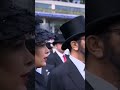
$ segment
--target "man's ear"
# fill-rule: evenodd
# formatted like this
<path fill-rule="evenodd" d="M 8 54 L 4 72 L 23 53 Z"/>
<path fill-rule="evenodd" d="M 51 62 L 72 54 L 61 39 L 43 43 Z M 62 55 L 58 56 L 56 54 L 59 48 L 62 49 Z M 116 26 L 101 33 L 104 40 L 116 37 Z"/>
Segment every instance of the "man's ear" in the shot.
<path fill-rule="evenodd" d="M 79 46 L 77 42 L 78 41 L 71 41 L 70 44 L 73 50 L 77 51 L 78 49 L 79 51 Z"/>
<path fill-rule="evenodd" d="M 104 46 L 103 41 L 98 37 L 93 35 L 89 35 L 91 36 L 86 37 L 86 46 L 88 50 L 89 53 L 93 55 L 97 58 L 102 58 L 104 53 Z"/>

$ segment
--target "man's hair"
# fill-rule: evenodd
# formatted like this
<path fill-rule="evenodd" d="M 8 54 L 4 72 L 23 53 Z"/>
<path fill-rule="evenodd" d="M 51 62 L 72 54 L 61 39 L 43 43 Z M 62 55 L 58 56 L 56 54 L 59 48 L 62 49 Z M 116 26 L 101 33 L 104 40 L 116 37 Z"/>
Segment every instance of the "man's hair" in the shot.
<path fill-rule="evenodd" d="M 86 35 L 86 39 L 89 35 L 93 35 L 99 37 L 106 45 L 106 39 L 108 41 L 110 37 L 110 33 L 113 32 L 115 31 L 113 30 L 118 29 L 115 27 L 119 27 L 120 30 L 120 22 L 115 22 L 111 24 L 110 24 L 105 27 L 98 28 L 96 32 L 94 32 L 94 33 Z M 86 47 L 85 51 L 86 55 L 85 53 L 86 57 L 87 58 L 89 54 L 89 52 L 87 46 Z M 98 31 L 100 31 L 101 28 L 103 32 L 99 32 L 101 33 L 97 32 Z"/>
<path fill-rule="evenodd" d="M 72 48 L 70 44 L 72 40 L 73 41 L 77 41 L 80 40 L 83 35 L 84 37 L 84 34 L 80 35 L 78 35 L 76 36 L 68 42 L 68 48 L 71 53 Z"/>

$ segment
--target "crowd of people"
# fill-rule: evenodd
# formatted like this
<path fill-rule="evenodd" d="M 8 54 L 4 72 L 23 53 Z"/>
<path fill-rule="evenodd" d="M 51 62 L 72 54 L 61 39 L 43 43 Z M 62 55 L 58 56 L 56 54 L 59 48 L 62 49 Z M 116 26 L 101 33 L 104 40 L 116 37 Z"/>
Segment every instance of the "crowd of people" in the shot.
<path fill-rule="evenodd" d="M 61 34 L 55 34 L 57 35 L 51 33 L 47 30 L 42 29 L 39 24 L 43 22 L 39 17 L 34 15 L 27 10 L 20 7 L 14 5 L 6 0 L 2 0 L 0 7 L 0 43 L 1 41 L 0 48 L 0 90 L 119 90 L 120 88 L 120 28 L 120 9 L 119 0 L 92 0 L 86 1 L 86 16 L 78 16 L 66 22 L 62 25 L 60 27 Z M 50 44 L 49 40 L 51 39 L 55 39 Z"/>
<path fill-rule="evenodd" d="M 50 51 L 47 47 L 45 43 L 45 41 L 49 39 L 50 38 L 46 38 L 46 36 L 49 37 L 49 35 L 44 35 L 48 33 L 39 34 L 35 34 L 37 35 L 35 39 L 35 61 L 36 68 L 35 75 L 36 80 L 35 81 L 35 85 L 36 90 L 65 90 L 66 88 L 70 89 L 69 88 L 76 90 L 80 89 L 83 90 L 85 85 L 84 83 L 85 75 L 85 70 L 84 72 L 85 64 L 85 25 L 85 20 L 84 16 L 79 16 L 69 21 L 62 25 L 60 29 L 62 33 L 57 35 L 56 36 L 53 43 L 55 52 L 50 52 L 50 55 L 49 52 Z M 69 50 L 69 54 L 65 54 L 64 52 L 67 48 Z M 78 82 L 80 82 L 83 81 L 80 86 Z M 43 30 L 39 29 L 40 32 L 43 32 L 41 31 Z M 39 36 L 41 37 L 41 40 L 38 40 L 40 39 Z M 37 42 L 39 43 L 37 46 Z M 72 26 L 73 24 L 75 27 Z M 38 36 L 39 39 L 37 39 Z M 69 76 L 70 73 L 70 78 Z M 75 82 L 76 84 L 73 83 Z M 77 85 L 78 87 L 75 86 Z M 71 26 L 71 29 L 70 27 Z"/>

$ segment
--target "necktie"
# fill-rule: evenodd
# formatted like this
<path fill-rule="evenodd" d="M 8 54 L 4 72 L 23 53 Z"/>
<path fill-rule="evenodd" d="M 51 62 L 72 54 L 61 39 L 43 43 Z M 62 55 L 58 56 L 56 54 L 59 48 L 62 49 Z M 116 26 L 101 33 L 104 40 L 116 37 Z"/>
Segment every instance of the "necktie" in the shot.
<path fill-rule="evenodd" d="M 67 59 L 65 55 L 63 55 L 64 61 L 65 63 L 67 60 Z"/>

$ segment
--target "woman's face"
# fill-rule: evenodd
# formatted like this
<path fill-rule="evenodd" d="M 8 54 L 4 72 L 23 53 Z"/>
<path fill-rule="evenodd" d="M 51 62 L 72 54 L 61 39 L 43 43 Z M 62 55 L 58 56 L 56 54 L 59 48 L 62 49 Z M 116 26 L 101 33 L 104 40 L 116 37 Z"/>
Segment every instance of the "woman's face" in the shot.
<path fill-rule="evenodd" d="M 40 47 L 36 47 L 35 56 L 35 63 L 36 67 L 41 67 L 46 66 L 46 61 L 49 54 L 49 49 L 45 46 L 47 45 L 44 45 Z"/>
<path fill-rule="evenodd" d="M 0 53 L 0 89 L 3 90 L 26 90 L 26 86 L 27 78 L 28 74 L 34 66 L 34 58 L 31 54 L 26 48 L 25 45 L 24 40 L 19 40 L 15 42 L 14 42 L 13 46 L 12 46 L 1 48 Z"/>

